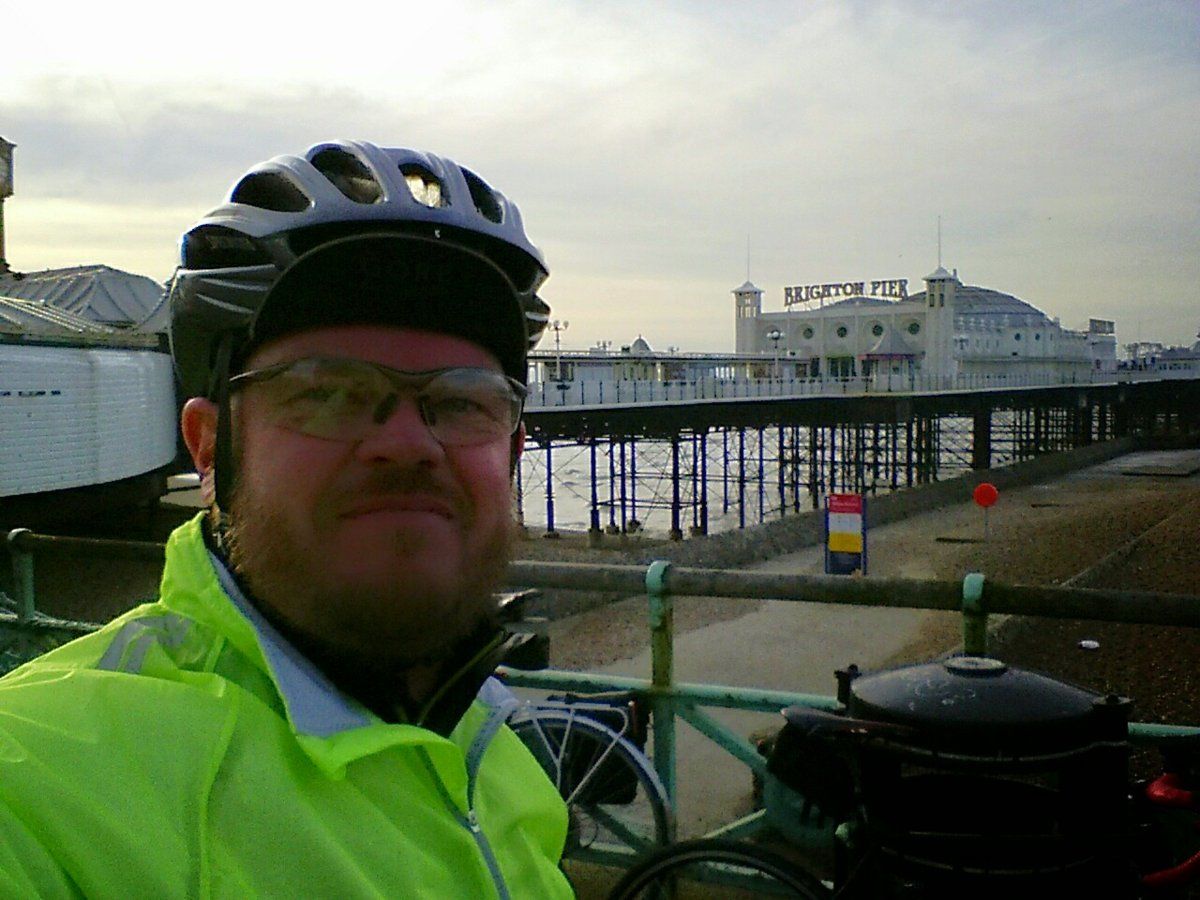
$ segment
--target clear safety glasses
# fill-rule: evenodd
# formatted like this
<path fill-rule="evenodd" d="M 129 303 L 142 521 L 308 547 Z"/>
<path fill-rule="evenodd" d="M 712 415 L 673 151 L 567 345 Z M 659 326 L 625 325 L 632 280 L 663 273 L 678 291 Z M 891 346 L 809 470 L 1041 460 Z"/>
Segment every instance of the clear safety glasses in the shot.
<path fill-rule="evenodd" d="M 413 373 L 359 360 L 332 358 L 305 358 L 242 373 L 230 379 L 230 390 L 242 390 L 252 386 L 263 401 L 271 424 L 318 438 L 352 442 L 368 437 L 391 417 L 403 397 L 413 397 L 422 419 L 436 439 L 444 446 L 476 446 L 509 437 L 518 429 L 526 390 L 520 383 L 496 371 L 482 368 L 460 367 Z"/>

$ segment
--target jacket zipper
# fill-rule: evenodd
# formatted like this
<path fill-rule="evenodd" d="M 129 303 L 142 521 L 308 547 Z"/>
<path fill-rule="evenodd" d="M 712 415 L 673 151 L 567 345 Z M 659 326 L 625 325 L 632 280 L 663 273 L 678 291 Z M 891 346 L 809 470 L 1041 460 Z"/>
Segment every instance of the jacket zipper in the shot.
<path fill-rule="evenodd" d="M 426 768 L 433 779 L 447 807 L 462 826 L 470 832 L 482 856 L 500 900 L 512 900 L 497 859 L 478 821 L 473 805 L 473 790 L 468 790 L 468 808 L 465 815 L 449 793 L 444 784 L 426 749 L 421 747 L 418 751 Z M 470 782 L 473 789 L 473 777 Z"/>

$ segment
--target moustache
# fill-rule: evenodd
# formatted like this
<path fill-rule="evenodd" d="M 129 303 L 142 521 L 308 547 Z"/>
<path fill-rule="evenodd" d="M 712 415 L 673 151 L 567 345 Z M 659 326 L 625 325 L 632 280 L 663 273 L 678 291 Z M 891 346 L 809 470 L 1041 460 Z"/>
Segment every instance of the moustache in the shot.
<path fill-rule="evenodd" d="M 396 496 L 417 495 L 429 498 L 447 506 L 457 520 L 470 524 L 474 517 L 474 505 L 464 490 L 452 481 L 418 467 L 402 467 L 386 466 L 356 476 L 338 489 L 337 510 L 344 512 L 363 502 L 365 498 Z"/>

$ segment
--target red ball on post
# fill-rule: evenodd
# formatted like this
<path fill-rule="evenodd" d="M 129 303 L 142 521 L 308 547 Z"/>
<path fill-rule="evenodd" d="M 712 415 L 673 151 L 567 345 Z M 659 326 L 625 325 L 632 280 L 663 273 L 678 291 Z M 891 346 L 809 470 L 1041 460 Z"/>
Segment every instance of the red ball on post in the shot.
<path fill-rule="evenodd" d="M 984 482 L 976 486 L 973 492 L 973 500 L 979 506 L 986 509 L 994 505 L 998 499 L 998 490 L 992 483 Z"/>

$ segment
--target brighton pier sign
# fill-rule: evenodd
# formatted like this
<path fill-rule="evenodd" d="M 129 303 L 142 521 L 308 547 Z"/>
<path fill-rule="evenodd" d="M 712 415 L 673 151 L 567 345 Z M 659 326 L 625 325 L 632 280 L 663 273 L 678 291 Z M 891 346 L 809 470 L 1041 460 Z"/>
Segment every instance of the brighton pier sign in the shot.
<path fill-rule="evenodd" d="M 827 298 L 864 296 L 894 298 L 901 300 L 907 299 L 907 279 L 889 279 L 882 280 L 846 282 L 790 286 L 784 288 L 784 307 L 800 303 L 822 300 Z"/>

